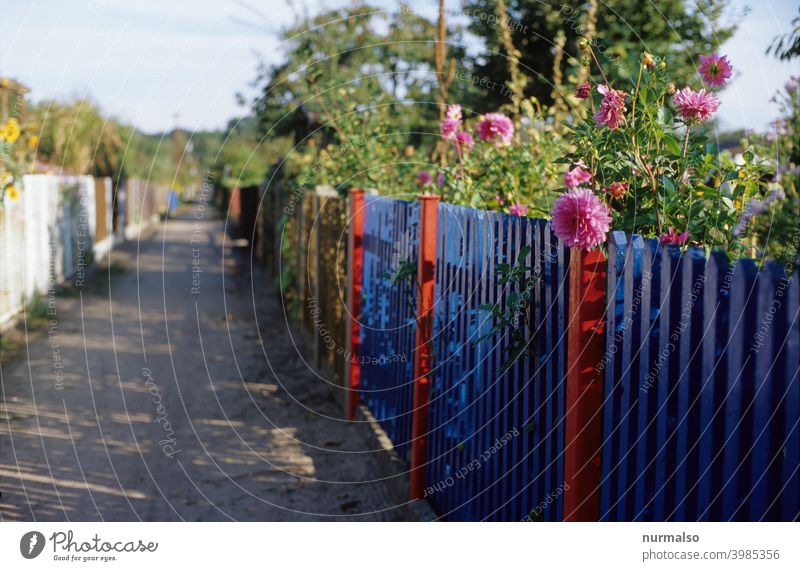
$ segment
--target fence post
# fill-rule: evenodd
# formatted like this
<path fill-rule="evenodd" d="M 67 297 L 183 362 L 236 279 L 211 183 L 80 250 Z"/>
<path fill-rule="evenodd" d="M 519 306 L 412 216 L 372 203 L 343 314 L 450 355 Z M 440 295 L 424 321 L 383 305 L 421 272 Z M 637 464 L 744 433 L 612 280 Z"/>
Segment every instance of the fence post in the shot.
<path fill-rule="evenodd" d="M 604 356 L 605 308 L 607 260 L 600 250 L 585 252 L 573 248 L 570 255 L 568 349 L 568 363 L 565 425 L 564 492 L 564 521 L 596 521 L 599 516 L 600 456 L 602 441 L 602 373 L 600 365 Z"/>
<path fill-rule="evenodd" d="M 363 282 L 364 232 L 364 189 L 352 189 L 350 197 L 350 222 L 349 245 L 350 254 L 349 291 L 349 351 L 347 358 L 349 365 L 349 373 L 347 383 L 347 414 L 349 420 L 354 420 L 359 402 L 359 392 L 361 369 L 359 360 L 360 354 L 360 311 Z"/>
<path fill-rule="evenodd" d="M 313 200 L 313 206 L 312 210 L 314 217 L 312 229 L 314 259 L 313 260 L 313 298 L 317 310 L 321 312 L 320 305 L 320 249 L 321 245 L 320 236 L 320 227 L 322 223 L 320 214 L 321 208 L 321 200 L 317 190 L 315 189 Z M 312 327 L 314 337 L 312 346 L 313 352 L 313 359 L 314 365 L 317 369 L 321 369 L 321 348 L 323 336 L 319 334 L 315 327 Z"/>
<path fill-rule="evenodd" d="M 427 459 L 427 443 L 430 384 L 429 374 L 431 367 L 434 297 L 435 291 L 434 280 L 436 257 L 437 227 L 438 206 L 440 197 L 433 195 L 419 195 L 421 212 L 420 217 L 417 270 L 418 295 L 416 317 L 417 326 L 415 340 L 411 454 L 410 499 L 420 499 L 424 497 L 425 481 L 425 466 Z"/>

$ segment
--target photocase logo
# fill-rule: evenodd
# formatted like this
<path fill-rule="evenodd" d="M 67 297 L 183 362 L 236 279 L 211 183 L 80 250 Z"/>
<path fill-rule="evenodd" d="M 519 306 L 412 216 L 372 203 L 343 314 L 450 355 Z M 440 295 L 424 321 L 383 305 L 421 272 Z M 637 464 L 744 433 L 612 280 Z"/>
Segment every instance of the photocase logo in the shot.
<path fill-rule="evenodd" d="M 30 531 L 23 535 L 20 541 L 20 551 L 23 557 L 27 559 L 33 559 L 40 555 L 45 546 L 45 537 L 41 532 L 35 531 Z"/>

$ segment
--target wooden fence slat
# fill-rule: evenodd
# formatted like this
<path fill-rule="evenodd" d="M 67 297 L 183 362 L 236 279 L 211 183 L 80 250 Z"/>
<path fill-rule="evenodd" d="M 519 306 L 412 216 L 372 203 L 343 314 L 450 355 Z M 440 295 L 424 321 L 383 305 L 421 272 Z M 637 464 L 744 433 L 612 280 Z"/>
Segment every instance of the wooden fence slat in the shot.
<path fill-rule="evenodd" d="M 782 512 L 780 517 L 784 521 L 797 521 L 800 517 L 800 272 L 795 271 L 789 289 L 786 317 L 788 325 L 787 330 L 786 347 L 784 353 L 786 367 L 785 384 L 786 382 L 783 426 L 784 442 L 783 483 L 779 501 Z"/>
<path fill-rule="evenodd" d="M 644 243 L 640 235 L 634 235 L 629 238 L 625 255 L 623 284 L 624 292 L 622 333 L 621 370 L 618 394 L 620 413 L 617 426 L 619 453 L 617 464 L 616 519 L 622 521 L 627 520 L 632 509 L 635 456 L 631 454 L 632 442 L 635 442 L 635 424 L 639 392 L 635 375 L 637 368 L 639 332 L 641 316 L 639 310 L 640 299 L 636 299 L 636 293 L 639 289 L 643 265 Z"/>
<path fill-rule="evenodd" d="M 698 408 L 701 380 L 700 375 L 701 355 L 698 349 L 702 340 L 703 321 L 702 310 L 703 291 L 705 275 L 705 259 L 702 249 L 691 247 L 682 258 L 682 273 L 680 311 L 675 331 L 679 334 L 679 368 L 671 375 L 677 382 L 676 438 L 675 436 L 676 462 L 674 473 L 674 512 L 668 512 L 668 518 L 679 521 L 693 519 L 696 506 L 697 450 L 697 438 L 699 433 Z"/>
<path fill-rule="evenodd" d="M 786 301 L 787 285 L 783 271 L 777 264 L 769 263 L 759 272 L 757 296 L 757 333 L 755 349 L 755 390 L 753 401 L 752 446 L 748 521 L 774 520 L 781 509 L 772 501 L 777 494 L 776 484 L 780 481 L 782 445 L 782 439 L 778 440 L 777 424 L 782 414 L 783 393 L 780 380 L 785 379 L 785 373 L 780 366 L 780 357 L 782 350 L 784 335 L 782 319 L 780 313 Z"/>
<path fill-rule="evenodd" d="M 642 275 L 638 295 L 641 306 L 639 310 L 638 320 L 640 324 L 638 337 L 639 353 L 636 390 L 639 398 L 636 423 L 635 462 L 636 467 L 633 510 L 628 519 L 648 521 L 652 519 L 652 501 L 654 474 L 654 465 L 651 461 L 656 449 L 656 429 L 654 421 L 657 402 L 655 383 L 652 377 L 652 362 L 657 357 L 658 337 L 658 315 L 660 299 L 657 283 L 654 279 L 660 270 L 660 247 L 657 240 L 647 240 L 643 246 Z"/>
<path fill-rule="evenodd" d="M 675 450 L 673 436 L 676 411 L 676 397 L 670 374 L 677 369 L 678 353 L 674 329 L 679 320 L 680 310 L 681 275 L 680 252 L 674 246 L 670 245 L 662 249 L 660 284 L 661 300 L 660 298 L 658 385 L 657 397 L 658 401 L 656 427 L 658 450 L 655 460 L 655 480 L 654 521 L 665 521 L 667 498 L 673 498 L 672 469 L 675 462 Z"/>
<path fill-rule="evenodd" d="M 722 404 L 725 396 L 726 358 L 730 287 L 733 268 L 723 252 L 713 252 L 707 263 L 705 271 L 706 281 L 703 294 L 704 316 L 704 331 L 702 341 L 702 367 L 699 410 L 699 422 L 702 429 L 699 438 L 698 446 L 697 519 L 703 521 L 716 521 L 719 517 L 719 501 L 712 501 L 715 495 L 716 484 L 721 476 L 721 451 L 724 441 L 724 413 Z"/>
<path fill-rule="evenodd" d="M 604 363 L 603 428 L 603 448 L 601 458 L 601 468 L 602 478 L 601 482 L 599 515 L 601 520 L 611 519 L 611 512 L 614 501 L 614 487 L 616 480 L 618 450 L 616 426 L 619 414 L 617 403 L 618 379 L 617 371 L 620 369 L 618 353 L 621 349 L 621 332 L 624 325 L 624 263 L 627 247 L 627 238 L 623 232 L 613 232 L 609 235 L 608 244 L 606 313 L 606 345 L 603 365 Z"/>
<path fill-rule="evenodd" d="M 735 266 L 731 287 L 729 328 L 728 333 L 727 374 L 725 412 L 725 428 L 726 440 L 723 458 L 722 504 L 720 516 L 722 520 L 734 520 L 743 503 L 742 488 L 749 486 L 749 478 L 744 478 L 745 470 L 739 466 L 749 447 L 743 449 L 742 436 L 744 432 L 745 409 L 751 405 L 744 387 L 753 380 L 749 364 L 750 352 L 748 331 L 751 331 L 755 320 L 754 288 L 756 284 L 757 269 L 751 260 L 740 260 Z"/>

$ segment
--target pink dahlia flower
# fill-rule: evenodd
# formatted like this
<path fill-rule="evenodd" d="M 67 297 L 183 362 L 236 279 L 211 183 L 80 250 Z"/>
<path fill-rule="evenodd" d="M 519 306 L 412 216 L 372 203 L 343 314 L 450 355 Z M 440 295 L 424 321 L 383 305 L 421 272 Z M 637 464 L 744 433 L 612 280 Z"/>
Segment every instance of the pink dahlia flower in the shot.
<path fill-rule="evenodd" d="M 446 118 L 455 120 L 461 122 L 462 118 L 462 107 L 458 104 L 451 104 L 447 106 L 446 114 Z"/>
<path fill-rule="evenodd" d="M 516 203 L 511 205 L 509 209 L 509 214 L 517 216 L 526 216 L 528 212 L 528 207 L 520 203 Z"/>
<path fill-rule="evenodd" d="M 461 125 L 461 121 L 457 119 L 450 118 L 448 117 L 443 120 L 440 127 L 442 136 L 446 139 L 453 139 Z"/>
<path fill-rule="evenodd" d="M 417 185 L 423 187 L 431 185 L 432 180 L 431 176 L 428 171 L 420 171 L 416 177 Z"/>
<path fill-rule="evenodd" d="M 688 123 L 707 121 L 715 111 L 719 108 L 720 102 L 713 94 L 707 92 L 703 89 L 696 91 L 691 90 L 688 86 L 683 89 L 677 91 L 673 98 L 673 101 L 677 107 L 680 114 L 684 121 Z"/>
<path fill-rule="evenodd" d="M 556 235 L 566 246 L 579 248 L 585 250 L 591 249 L 604 242 L 612 220 L 607 206 L 588 189 L 574 189 L 557 198 L 552 211 L 552 227 Z"/>
<path fill-rule="evenodd" d="M 487 113 L 477 126 L 478 135 L 482 141 L 494 141 L 496 145 L 501 146 L 510 144 L 515 132 L 513 123 L 507 116 L 497 113 Z"/>
<path fill-rule="evenodd" d="M 598 111 L 594 115 L 595 122 L 597 127 L 604 125 L 613 130 L 619 127 L 623 119 L 626 110 L 625 103 L 625 92 L 613 89 L 606 85 L 600 85 L 597 90 L 603 97 Z"/>
<path fill-rule="evenodd" d="M 699 72 L 707 85 L 713 87 L 723 87 L 732 75 L 732 67 L 726 55 L 720 56 L 716 54 L 699 56 L 700 63 Z"/>
<path fill-rule="evenodd" d="M 667 233 L 660 236 L 659 240 L 662 245 L 671 244 L 682 245 L 687 241 L 689 234 L 687 230 L 679 234 L 674 228 L 670 227 Z"/>
<path fill-rule="evenodd" d="M 622 182 L 614 182 L 605 188 L 604 191 L 613 197 L 618 199 L 624 196 L 628 189 L 628 183 Z"/>
<path fill-rule="evenodd" d="M 583 83 L 577 87 L 575 95 L 581 99 L 588 99 L 591 91 L 591 87 L 589 83 Z"/>
<path fill-rule="evenodd" d="M 460 154 L 463 151 L 469 151 L 473 148 L 475 143 L 473 137 L 468 133 L 464 131 L 460 131 L 455 134 L 455 141 L 457 150 Z"/>
<path fill-rule="evenodd" d="M 592 179 L 592 174 L 586 169 L 586 165 L 582 160 L 574 164 L 574 168 L 564 173 L 564 182 L 566 187 L 571 190 L 579 187 L 590 182 Z"/>

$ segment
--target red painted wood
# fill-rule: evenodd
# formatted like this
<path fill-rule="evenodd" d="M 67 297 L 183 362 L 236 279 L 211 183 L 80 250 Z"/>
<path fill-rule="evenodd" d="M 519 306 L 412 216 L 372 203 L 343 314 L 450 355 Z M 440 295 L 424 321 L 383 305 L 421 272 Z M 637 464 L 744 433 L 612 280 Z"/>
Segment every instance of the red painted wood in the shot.
<path fill-rule="evenodd" d="M 431 360 L 433 336 L 434 281 L 436 257 L 436 243 L 439 196 L 420 195 L 420 228 L 417 269 L 418 293 L 416 318 L 417 324 L 415 343 L 411 455 L 410 499 L 420 499 L 424 497 L 425 481 L 425 465 L 427 461 L 427 442 L 429 423 L 429 405 Z"/>
<path fill-rule="evenodd" d="M 601 251 L 582 252 L 572 248 L 570 262 L 567 393 L 566 398 L 564 477 L 565 482 L 564 501 L 564 521 L 596 521 L 599 517 L 599 495 L 601 472 L 602 418 L 603 384 L 601 362 L 605 351 L 604 340 L 607 260 Z"/>
<path fill-rule="evenodd" d="M 348 407 L 347 414 L 349 420 L 354 420 L 360 399 L 359 392 L 361 372 L 360 361 L 360 322 L 362 289 L 363 285 L 364 233 L 364 189 L 351 189 L 351 206 L 350 235 L 352 253 L 349 291 L 350 353 L 349 357 L 350 369 L 348 389 Z"/>

